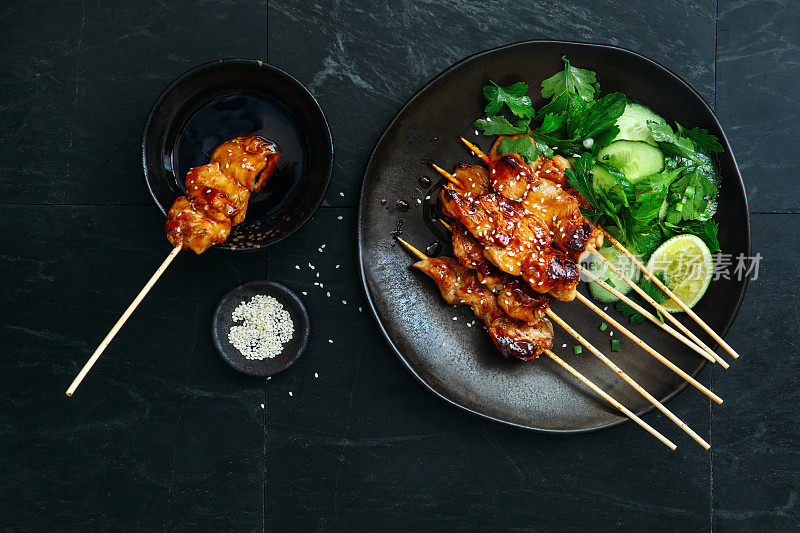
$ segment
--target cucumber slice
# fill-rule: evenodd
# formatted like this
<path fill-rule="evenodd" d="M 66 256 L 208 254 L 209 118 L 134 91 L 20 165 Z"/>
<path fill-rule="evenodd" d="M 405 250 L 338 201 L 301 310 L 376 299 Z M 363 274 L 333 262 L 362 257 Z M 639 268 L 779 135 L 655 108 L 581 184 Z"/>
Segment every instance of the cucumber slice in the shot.
<path fill-rule="evenodd" d="M 638 268 L 621 252 L 615 248 L 608 246 L 600 249 L 599 252 L 613 264 L 621 272 L 634 282 L 638 282 L 641 274 Z M 626 294 L 632 289 L 629 285 L 619 277 L 598 259 L 593 256 L 589 265 L 590 271 L 594 273 L 597 277 L 610 284 L 622 294 Z M 589 289 L 592 296 L 596 299 L 604 303 L 616 302 L 618 298 L 608 291 L 600 286 L 597 282 L 591 281 L 589 284 Z"/>
<path fill-rule="evenodd" d="M 597 158 L 598 162 L 604 163 L 621 170 L 627 179 L 634 185 L 644 177 L 663 171 L 664 166 L 664 156 L 660 150 L 643 141 L 637 141 L 619 140 L 600 150 Z"/>
<path fill-rule="evenodd" d="M 606 194 L 619 200 L 623 205 L 628 206 L 629 199 L 633 199 L 635 195 L 632 184 L 630 182 L 619 169 L 601 163 L 594 165 L 591 171 L 593 178 L 593 187 L 596 191 L 603 190 Z"/>
<path fill-rule="evenodd" d="M 628 102 L 622 115 L 617 119 L 616 124 L 619 128 L 620 132 L 614 140 L 620 140 L 643 141 L 655 146 L 656 144 L 648 127 L 647 122 L 665 123 L 665 120 L 644 105 Z"/>

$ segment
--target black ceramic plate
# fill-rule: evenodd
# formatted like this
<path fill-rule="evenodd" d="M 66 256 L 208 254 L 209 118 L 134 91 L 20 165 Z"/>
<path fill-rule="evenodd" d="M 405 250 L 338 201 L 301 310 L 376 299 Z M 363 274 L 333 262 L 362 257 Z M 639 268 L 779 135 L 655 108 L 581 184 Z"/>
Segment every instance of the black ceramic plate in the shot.
<path fill-rule="evenodd" d="M 282 154 L 277 172 L 263 190 L 251 197 L 245 221 L 232 229 L 229 239 L 215 248 L 228 249 L 258 249 L 279 241 L 298 229 L 313 213 L 322 200 L 330 177 L 333 161 L 333 147 L 328 124 L 316 100 L 299 82 L 286 73 L 261 61 L 232 59 L 201 65 L 178 78 L 162 94 L 153 106 L 144 129 L 142 145 L 143 168 L 147 185 L 158 207 L 166 214 L 175 198 L 185 193 L 185 176 L 189 168 L 207 163 L 214 148 L 229 138 L 254 133 L 276 143 Z"/>
<path fill-rule="evenodd" d="M 361 272 L 366 294 L 382 331 L 401 361 L 427 388 L 454 405 L 496 421 L 538 431 L 566 433 L 588 431 L 612 426 L 627 420 L 546 357 L 529 363 L 502 360 L 479 323 L 469 329 L 465 324 L 475 319 L 469 308 L 445 305 L 433 281 L 409 267 L 416 260 L 393 239 L 393 232 L 401 231 L 404 238 L 420 248 L 450 254 L 449 239 L 432 220 L 439 178 L 429 167 L 429 161 L 448 169 L 460 162 L 475 162 L 457 139 L 462 134 L 489 149 L 487 137 L 476 137 L 471 123 L 483 113 L 482 87 L 490 78 L 503 86 L 524 79 L 535 97 L 540 82 L 563 68 L 561 57 L 566 54 L 574 65 L 596 71 L 603 93 L 620 91 L 645 103 L 671 122 L 705 128 L 719 137 L 726 151 L 719 158 L 722 180 L 718 215 L 720 243 L 724 253 L 750 255 L 749 219 L 744 189 L 734 157 L 717 119 L 702 98 L 678 76 L 643 56 L 616 47 L 578 43 L 531 41 L 501 47 L 466 58 L 435 77 L 403 107 L 378 140 L 366 169 L 359 205 L 359 248 Z M 620 353 L 610 352 L 610 331 L 599 332 L 600 319 L 577 301 L 557 304 L 553 309 L 654 395 L 665 402 L 687 386 L 683 380 L 626 339 L 620 338 Z M 555 352 L 635 412 L 644 413 L 653 407 L 590 354 L 573 355 L 574 340 L 556 326 Z M 735 318 L 746 288 L 746 281 L 730 280 L 714 281 L 695 310 L 716 331 L 726 333 Z M 688 373 L 697 375 L 707 361 L 648 323 L 631 329 Z M 698 402 L 708 401 L 700 392 L 693 391 Z M 700 329 L 682 316 L 686 324 L 699 334 Z M 722 379 L 735 379 L 735 375 L 722 375 Z"/>
<path fill-rule="evenodd" d="M 215 311 L 212 322 L 212 333 L 215 346 L 224 360 L 236 370 L 251 376 L 272 376 L 288 368 L 299 359 L 306 347 L 310 332 L 310 322 L 306 309 L 299 297 L 286 287 L 277 283 L 265 281 L 253 281 L 239 286 L 227 293 L 220 301 Z M 240 303 L 249 301 L 255 295 L 273 296 L 288 311 L 294 325 L 294 335 L 283 347 L 282 352 L 274 357 L 261 360 L 246 359 L 228 339 L 231 327 L 241 323 L 232 321 L 232 314 Z"/>

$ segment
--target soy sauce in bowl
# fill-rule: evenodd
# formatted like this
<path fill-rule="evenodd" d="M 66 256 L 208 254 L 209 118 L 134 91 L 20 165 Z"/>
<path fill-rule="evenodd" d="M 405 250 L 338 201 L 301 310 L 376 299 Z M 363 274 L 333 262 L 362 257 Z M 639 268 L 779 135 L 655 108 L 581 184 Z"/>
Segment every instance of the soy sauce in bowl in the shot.
<path fill-rule="evenodd" d="M 166 213 L 176 197 L 184 194 L 184 178 L 190 168 L 208 163 L 214 148 L 226 140 L 237 136 L 255 134 L 276 144 L 281 156 L 277 171 L 262 190 L 251 197 L 245 221 L 232 229 L 229 239 L 215 248 L 232 249 L 257 249 L 281 240 L 299 228 L 313 213 L 321 201 L 328 184 L 333 162 L 333 149 L 329 127 L 315 99 L 301 84 L 282 71 L 258 61 L 240 60 L 225 60 L 200 66 L 182 76 L 166 89 L 154 106 L 146 125 L 143 140 L 143 164 L 148 187 L 159 208 Z"/>

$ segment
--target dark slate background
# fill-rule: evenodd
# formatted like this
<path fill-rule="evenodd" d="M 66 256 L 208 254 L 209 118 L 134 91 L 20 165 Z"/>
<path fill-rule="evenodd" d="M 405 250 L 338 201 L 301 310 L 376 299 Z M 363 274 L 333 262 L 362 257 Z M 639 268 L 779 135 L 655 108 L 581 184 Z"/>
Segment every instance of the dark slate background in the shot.
<path fill-rule="evenodd" d="M 0 9 L 0 200 L 6 212 L 0 239 L 0 331 L 3 341 L 0 362 L 0 527 L 12 530 L 461 530 L 512 529 L 553 530 L 759 531 L 796 529 L 800 518 L 797 325 L 800 320 L 797 295 L 800 198 L 797 187 L 800 14 L 791 0 L 618 2 L 404 1 L 305 2 L 230 0 L 143 2 L 101 0 L 94 2 L 5 2 Z M 743 355 L 726 374 L 709 368 L 702 376 L 727 402 L 715 408 L 690 389 L 669 406 L 714 444 L 709 454 L 681 437 L 677 453 L 669 453 L 632 423 L 600 433 L 569 437 L 540 436 L 492 424 L 446 406 L 420 387 L 392 355 L 364 307 L 355 261 L 355 204 L 363 169 L 376 137 L 408 97 L 436 73 L 467 54 L 530 37 L 613 43 L 641 52 L 675 70 L 714 104 L 741 164 L 752 212 L 754 249 L 764 256 L 759 279 L 752 283 L 729 340 Z M 199 63 L 226 57 L 262 58 L 295 74 L 319 99 L 333 127 L 337 162 L 325 205 L 298 234 L 266 252 L 232 255 L 213 250 L 199 257 L 181 254 L 122 331 L 71 401 L 62 393 L 94 348 L 169 249 L 141 176 L 139 142 L 145 117 L 156 96 L 175 77 Z M 210 338 L 211 313 L 220 296 L 242 281 L 265 277 L 283 282 L 304 295 L 314 327 L 308 352 L 292 370 L 269 381 L 240 377 L 217 357 Z M 320 291 L 310 270 L 293 268 L 312 261 L 326 286 Z M 669 427 L 659 415 L 647 415 L 657 427 Z"/>

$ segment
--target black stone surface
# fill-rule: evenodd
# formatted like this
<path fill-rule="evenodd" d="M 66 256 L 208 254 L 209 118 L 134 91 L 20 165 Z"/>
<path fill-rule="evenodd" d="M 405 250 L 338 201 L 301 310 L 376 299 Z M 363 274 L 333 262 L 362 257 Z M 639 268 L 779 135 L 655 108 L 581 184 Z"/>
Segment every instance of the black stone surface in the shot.
<path fill-rule="evenodd" d="M 0 327 L 3 343 L 0 365 L 0 528 L 12 530 L 466 530 L 787 531 L 800 523 L 798 444 L 798 233 L 800 201 L 794 186 L 798 47 L 797 9 L 793 1 L 611 2 L 305 2 L 230 0 L 155 2 L 21 2 L 0 6 L 0 156 L 0 201 L 6 214 L 0 240 Z M 672 454 L 632 424 L 578 437 L 546 437 L 491 424 L 449 407 L 419 386 L 394 357 L 365 312 L 355 265 L 355 200 L 367 156 L 380 131 L 406 99 L 429 78 L 462 56 L 506 42 L 539 37 L 605 42 L 629 47 L 671 67 L 716 104 L 750 189 L 754 250 L 765 256 L 728 340 L 743 356 L 726 372 L 708 368 L 701 378 L 727 401 L 712 408 L 699 393 L 687 389 L 669 407 L 714 445 L 705 453 L 659 415 L 646 417 L 680 444 Z M 301 232 L 263 253 L 229 255 L 218 251 L 178 257 L 71 400 L 63 394 L 75 373 L 169 249 L 161 231 L 162 219 L 144 188 L 139 159 L 141 128 L 155 96 L 176 76 L 198 63 L 233 56 L 267 59 L 309 85 L 331 122 L 338 154 L 326 204 Z M 304 299 L 314 327 L 306 354 L 292 369 L 266 382 L 235 374 L 215 353 L 208 328 L 215 303 L 230 287 L 266 276 L 295 290 Z"/>

